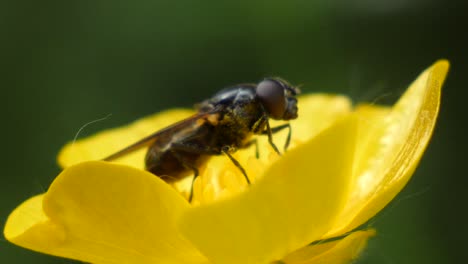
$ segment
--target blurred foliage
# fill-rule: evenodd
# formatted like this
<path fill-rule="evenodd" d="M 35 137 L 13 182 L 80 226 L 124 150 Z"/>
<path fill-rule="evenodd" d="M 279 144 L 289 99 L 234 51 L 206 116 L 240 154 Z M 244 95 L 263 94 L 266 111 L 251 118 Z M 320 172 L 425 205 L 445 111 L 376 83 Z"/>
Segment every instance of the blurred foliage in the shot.
<path fill-rule="evenodd" d="M 448 58 L 453 64 L 444 90 L 440 119 L 431 144 L 410 184 L 387 209 L 371 222 L 379 231 L 359 263 L 456 263 L 465 259 L 463 238 L 468 237 L 465 187 L 468 182 L 460 166 L 465 160 L 455 150 L 467 147 L 465 133 L 465 111 L 461 107 L 467 92 L 462 83 L 468 67 L 466 24 L 468 7 L 465 1 L 422 0 L 406 1 L 379 0 L 323 1 L 294 0 L 290 1 L 101 1 L 32 1 L 0 1 L 0 65 L 4 124 L 1 134 L 3 139 L 0 211 L 0 222 L 3 226 L 9 211 L 30 196 L 44 191 L 59 171 L 55 161 L 55 154 L 65 142 L 72 140 L 79 128 L 87 122 L 112 114 L 107 120 L 86 127 L 79 137 L 86 136 L 102 129 L 124 124 L 150 113 L 171 107 L 189 107 L 225 86 L 241 82 L 255 82 L 266 76 L 280 76 L 302 86 L 305 92 L 347 93 L 356 101 L 392 103 L 418 74 L 438 58 Z M 42 255 L 16 247 L 3 240 L 0 244 L 0 263 L 73 263 L 66 260 Z"/>

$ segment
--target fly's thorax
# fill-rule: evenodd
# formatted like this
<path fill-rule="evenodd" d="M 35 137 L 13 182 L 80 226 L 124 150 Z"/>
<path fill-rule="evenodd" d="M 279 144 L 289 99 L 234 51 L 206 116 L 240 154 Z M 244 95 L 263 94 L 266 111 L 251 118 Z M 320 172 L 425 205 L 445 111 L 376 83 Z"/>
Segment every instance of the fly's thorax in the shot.
<path fill-rule="evenodd" d="M 244 145 L 245 139 L 250 137 L 252 134 L 250 127 L 250 117 L 244 113 L 240 113 L 239 109 L 235 107 L 226 111 L 215 127 L 216 132 L 213 134 L 213 138 L 217 142 L 214 144 L 221 148 L 227 146 L 231 146 L 236 148 L 240 148 Z"/>

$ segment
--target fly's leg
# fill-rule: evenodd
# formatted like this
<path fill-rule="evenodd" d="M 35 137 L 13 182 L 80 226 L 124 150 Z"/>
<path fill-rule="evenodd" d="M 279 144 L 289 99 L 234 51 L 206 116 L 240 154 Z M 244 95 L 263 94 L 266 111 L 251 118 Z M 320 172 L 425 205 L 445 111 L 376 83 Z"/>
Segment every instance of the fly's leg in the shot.
<path fill-rule="evenodd" d="M 284 150 L 285 152 L 290 143 L 291 135 L 291 127 L 289 123 L 272 128 L 270 126 L 269 122 L 269 118 L 267 112 L 261 104 L 261 108 L 263 112 L 263 113 L 262 117 L 254 124 L 253 129 L 254 133 L 258 133 L 265 134 L 268 136 L 268 141 L 269 143 L 278 155 L 281 155 L 277 147 L 274 143 L 272 134 L 280 131 L 287 127 L 289 128 L 289 132 L 284 146 Z M 264 121 L 266 128 L 264 131 L 258 131 L 259 127 L 260 128 Z"/>
<path fill-rule="evenodd" d="M 273 141 L 272 130 L 269 123 L 269 118 L 267 112 L 264 107 L 260 105 L 263 115 L 257 120 L 253 126 L 253 132 L 256 133 L 267 134 L 268 136 L 268 141 L 269 143 L 277 154 L 281 156 L 281 154 L 277 147 L 274 143 Z M 263 125 L 266 125 L 266 129 L 262 131 L 259 131 L 260 128 L 263 128 Z"/>
<path fill-rule="evenodd" d="M 266 123 L 266 129 L 259 134 L 266 135 L 268 135 L 269 139 L 269 143 L 278 154 L 281 155 L 273 141 L 272 135 L 285 129 L 286 128 L 288 128 L 288 132 L 286 140 L 284 146 L 284 152 L 286 152 L 290 144 L 291 137 L 292 131 L 291 125 L 288 123 L 271 128 L 270 127 L 267 119 L 263 119 Z M 255 144 L 256 150 L 255 154 L 257 159 L 259 158 L 259 148 L 258 141 L 257 139 L 253 139 L 248 142 L 244 145 L 244 147 L 248 147 L 254 144 Z"/>
<path fill-rule="evenodd" d="M 187 161 L 179 152 L 193 153 L 203 155 L 217 155 L 222 153 L 226 155 L 234 164 L 241 172 L 244 176 L 248 184 L 251 183 L 244 168 L 242 166 L 230 153 L 236 151 L 229 146 L 224 146 L 220 151 L 216 149 L 205 146 L 201 146 L 184 143 L 175 143 L 171 145 L 171 151 L 180 163 L 186 168 L 193 170 L 194 176 L 192 181 L 190 193 L 189 198 L 189 202 L 191 202 L 193 198 L 193 193 L 194 183 L 196 179 L 199 175 L 199 172 L 195 165 Z"/>
<path fill-rule="evenodd" d="M 189 198 L 188 200 L 190 204 L 191 203 L 193 198 L 194 188 L 194 183 L 196 179 L 199 175 L 198 169 L 196 168 L 192 168 L 194 172 L 194 174 L 191 184 Z"/>
<path fill-rule="evenodd" d="M 171 146 L 171 151 L 174 157 L 186 168 L 192 170 L 194 174 L 191 185 L 189 197 L 189 202 L 191 202 L 193 198 L 194 188 L 194 183 L 199 175 L 199 171 L 197 167 L 186 159 L 179 153 L 182 152 L 191 153 L 203 155 L 211 155 L 220 154 L 220 152 L 208 147 L 203 147 L 196 145 L 184 143 L 173 143 Z"/>
<path fill-rule="evenodd" d="M 228 146 L 224 146 L 221 151 L 227 156 L 229 157 L 229 158 L 234 164 L 241 172 L 244 176 L 246 180 L 246 181 L 249 185 L 251 183 L 244 168 L 243 169 L 242 165 L 229 153 L 234 151 Z"/>
<path fill-rule="evenodd" d="M 284 146 L 284 152 L 286 152 L 290 144 L 291 137 L 292 131 L 291 125 L 288 123 L 274 127 L 270 129 L 272 135 L 273 134 L 274 134 L 281 131 L 286 128 L 288 128 L 288 133 Z M 261 133 L 264 134 L 268 134 L 267 130 Z M 269 126 L 266 127 L 269 128 Z"/>
<path fill-rule="evenodd" d="M 284 152 L 286 151 L 289 146 L 291 138 L 292 130 L 292 129 L 289 123 L 288 123 L 271 128 L 268 119 L 266 119 L 266 129 L 260 134 L 265 135 L 265 133 L 268 137 L 268 141 L 278 155 L 281 155 L 276 145 L 274 144 L 273 139 L 273 134 L 278 132 L 286 128 L 290 129 L 289 130 L 284 146 Z"/>
<path fill-rule="evenodd" d="M 266 119 L 266 130 L 261 134 L 265 134 L 266 133 L 268 137 L 268 141 L 269 143 L 273 148 L 278 155 L 282 155 L 281 154 L 278 149 L 276 145 L 275 145 L 273 141 L 273 137 L 272 135 L 273 133 L 269 123 L 269 121 L 270 120 Z"/>
<path fill-rule="evenodd" d="M 189 162 L 185 159 L 184 159 L 182 155 L 181 155 L 176 151 L 171 151 L 173 155 L 185 168 L 190 169 L 192 170 L 194 174 L 193 177 L 191 184 L 190 192 L 188 200 L 191 204 L 193 197 L 194 183 L 196 179 L 199 175 L 199 171 L 198 168 Z"/>

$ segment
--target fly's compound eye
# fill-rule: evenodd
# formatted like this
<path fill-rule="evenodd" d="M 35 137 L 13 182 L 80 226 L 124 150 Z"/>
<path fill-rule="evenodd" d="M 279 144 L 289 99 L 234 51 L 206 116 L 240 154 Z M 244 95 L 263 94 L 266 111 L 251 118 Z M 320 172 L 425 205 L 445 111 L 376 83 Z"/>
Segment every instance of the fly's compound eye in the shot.
<path fill-rule="evenodd" d="M 285 96 L 285 89 L 281 84 L 274 80 L 266 79 L 259 83 L 256 89 L 256 93 L 262 104 L 265 108 L 269 114 L 271 118 L 276 119 L 282 119 L 287 107 L 287 104 Z"/>

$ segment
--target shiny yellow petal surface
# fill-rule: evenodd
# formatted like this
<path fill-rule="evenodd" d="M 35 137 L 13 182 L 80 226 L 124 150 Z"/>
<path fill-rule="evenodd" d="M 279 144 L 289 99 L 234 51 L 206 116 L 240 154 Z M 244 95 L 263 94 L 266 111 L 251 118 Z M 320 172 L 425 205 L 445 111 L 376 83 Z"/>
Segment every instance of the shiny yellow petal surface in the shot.
<path fill-rule="evenodd" d="M 430 139 L 436 120 L 439 108 L 441 88 L 449 67 L 448 61 L 442 60 L 437 62 L 425 71 L 413 82 L 405 93 L 392 108 L 377 107 L 366 105 L 357 108 L 356 112 L 360 117 L 359 132 L 353 176 L 353 188 L 349 200 L 336 225 L 328 234 L 331 236 L 348 231 L 364 223 L 390 202 L 405 185 L 415 170 Z"/>
<path fill-rule="evenodd" d="M 329 230 L 338 212 L 342 209 L 349 190 L 350 178 L 355 143 L 356 119 L 349 116 L 308 141 L 288 152 L 268 169 L 263 177 L 241 194 L 221 201 L 191 209 L 181 218 L 180 227 L 183 233 L 214 263 L 252 263 L 259 264 L 281 259 L 290 252 L 318 239 Z"/>
<path fill-rule="evenodd" d="M 308 95 L 300 96 L 298 100 L 299 118 L 291 121 L 293 129 L 292 134 L 292 140 L 295 141 L 303 142 L 310 139 L 331 125 L 339 119 L 349 114 L 352 110 L 352 102 L 346 96 L 319 94 L 312 94 Z M 281 138 L 277 138 L 275 133 L 275 142 L 282 142 Z M 277 124 L 284 124 L 284 121 L 277 121 Z"/>
<path fill-rule="evenodd" d="M 6 238 L 15 244 L 40 252 L 93 263 L 203 263 L 207 260 L 176 230 L 175 221 L 190 205 L 168 185 L 152 174 L 126 166 L 94 161 L 84 163 L 68 168 L 57 177 L 46 194 L 31 198 L 16 209 L 9 217 L 4 232 Z"/>
<path fill-rule="evenodd" d="M 61 151 L 58 156 L 58 163 L 63 168 L 85 161 L 94 160 L 100 160 L 157 131 L 163 128 L 187 117 L 195 112 L 192 110 L 170 110 L 146 117 L 131 124 L 123 127 L 104 131 L 88 138 L 68 143 Z M 119 163 L 143 169 L 144 167 L 144 159 L 147 148 L 143 148 L 115 161 Z"/>
<path fill-rule="evenodd" d="M 300 249 L 287 256 L 280 262 L 286 264 L 342 264 L 349 263 L 358 258 L 360 254 L 366 246 L 369 238 L 375 235 L 375 230 L 367 230 L 365 231 L 356 231 L 339 240 L 314 244 Z"/>

